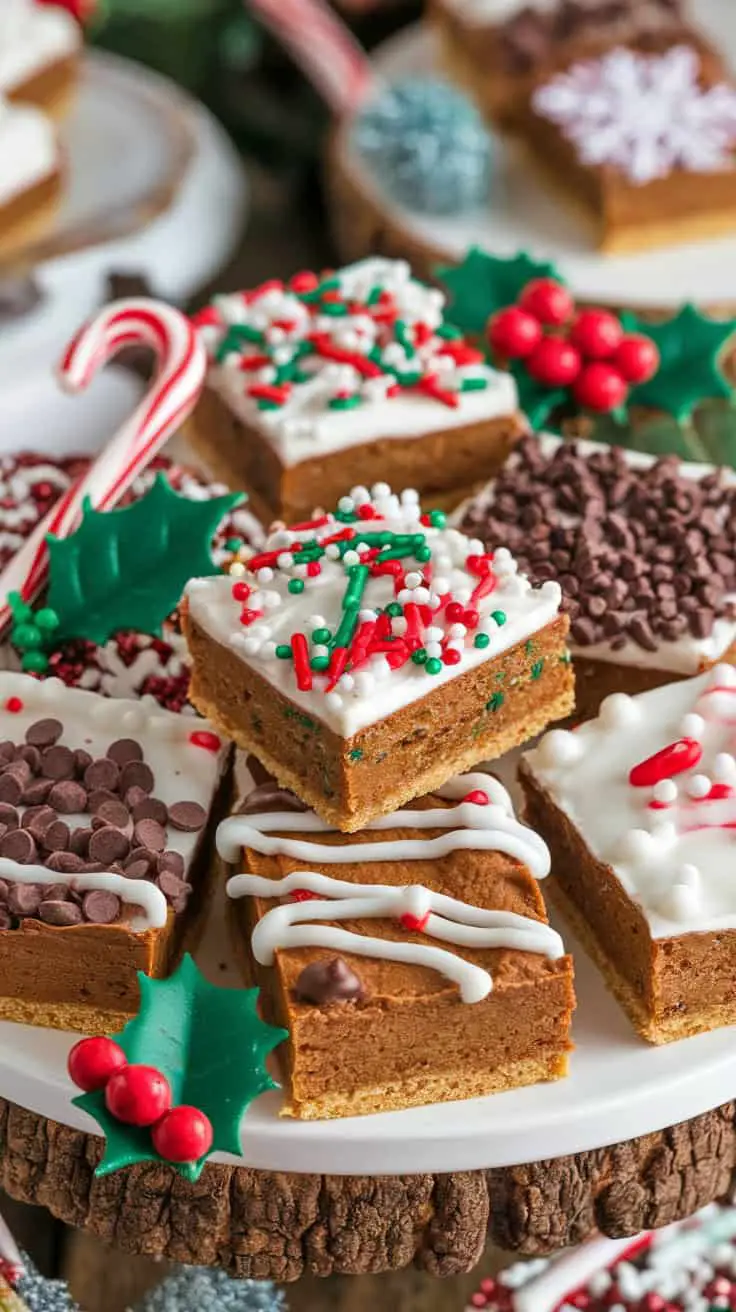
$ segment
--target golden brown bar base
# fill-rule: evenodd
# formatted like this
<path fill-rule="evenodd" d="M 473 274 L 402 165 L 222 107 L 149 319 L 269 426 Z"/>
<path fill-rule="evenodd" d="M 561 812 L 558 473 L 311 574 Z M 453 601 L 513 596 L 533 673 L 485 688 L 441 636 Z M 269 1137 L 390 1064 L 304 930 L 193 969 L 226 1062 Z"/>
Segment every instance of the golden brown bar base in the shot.
<path fill-rule="evenodd" d="M 54 220 L 62 189 L 62 173 L 58 171 L 4 205 L 0 206 L 0 256 L 7 256 L 42 235 Z"/>
<path fill-rule="evenodd" d="M 440 687 L 346 740 L 303 712 L 228 649 L 213 640 L 190 619 L 185 606 L 183 625 L 194 667 L 189 699 L 223 734 L 254 754 L 282 785 L 291 789 L 332 825 L 345 832 L 355 832 L 377 816 L 389 814 L 416 797 L 440 787 L 450 776 L 470 769 L 480 761 L 494 759 L 536 736 L 548 725 L 571 714 L 574 706 L 574 675 L 564 647 L 569 622 L 562 616 L 531 639 Z"/>
<path fill-rule="evenodd" d="M 391 1081 L 374 1088 L 365 1088 L 346 1093 L 333 1093 L 317 1099 L 295 1102 L 292 1098 L 284 1103 L 281 1115 L 306 1120 L 329 1119 L 369 1114 L 489 1095 L 532 1084 L 555 1081 L 568 1075 L 568 1053 L 554 1052 L 523 1060 L 492 1070 L 479 1070 L 475 1072 L 425 1073 L 415 1078 Z"/>
<path fill-rule="evenodd" d="M 352 486 L 386 482 L 397 491 L 409 487 L 416 489 L 426 507 L 452 509 L 469 494 L 467 490 L 485 482 L 496 473 L 526 429 L 520 416 L 510 415 L 430 433 L 418 438 L 389 437 L 330 452 L 289 467 L 283 466 L 272 446 L 255 430 L 242 423 L 214 390 L 207 388 L 187 428 L 187 438 L 215 477 L 233 487 L 243 487 L 249 494 L 251 510 L 267 525 L 279 518 L 291 523 L 310 517 L 316 505 L 331 509 Z"/>
<path fill-rule="evenodd" d="M 79 1032 L 90 1035 L 102 1035 L 119 1033 L 136 1011 L 119 1011 L 70 1003 L 37 1003 L 32 1000 L 15 997 L 0 997 L 0 1020 L 57 1030 Z"/>
<path fill-rule="evenodd" d="M 64 59 L 59 60 L 43 69 L 14 89 L 8 98 L 13 102 L 34 104 L 52 117 L 58 119 L 64 116 L 71 106 L 78 85 L 80 66 L 80 57 L 75 54 Z"/>

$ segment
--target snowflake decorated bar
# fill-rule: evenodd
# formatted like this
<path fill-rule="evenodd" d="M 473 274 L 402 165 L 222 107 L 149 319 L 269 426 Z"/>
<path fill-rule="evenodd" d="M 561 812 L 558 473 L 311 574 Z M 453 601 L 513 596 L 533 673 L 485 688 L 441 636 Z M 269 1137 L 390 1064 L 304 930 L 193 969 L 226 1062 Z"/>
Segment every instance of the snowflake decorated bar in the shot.
<path fill-rule="evenodd" d="M 661 52 L 645 53 L 622 46 L 571 66 L 535 89 L 524 133 L 541 163 L 561 177 L 576 199 L 583 202 L 598 224 L 603 248 L 622 249 L 689 239 L 732 229 L 736 202 L 736 90 L 719 65 L 694 43 L 675 45 Z"/>
<path fill-rule="evenodd" d="M 614 693 L 603 702 L 598 718 L 573 731 L 553 730 L 524 758 L 523 777 L 533 822 L 551 846 L 554 878 L 562 900 L 607 979 L 643 1036 L 660 1043 L 736 1020 L 732 985 L 736 956 L 736 668 L 723 664 L 700 676 L 633 697 Z"/>
<path fill-rule="evenodd" d="M 406 755 L 407 770 L 422 766 L 415 782 L 402 771 L 394 786 L 410 798 L 421 791 L 427 776 L 444 778 L 457 763 L 468 764 L 528 738 L 538 724 L 570 709 L 571 683 L 564 644 L 567 622 L 559 617 L 560 587 L 554 580 L 534 589 L 502 543 L 490 550 L 447 525 L 443 511 L 422 512 L 415 490 L 394 495 L 384 483 L 359 489 L 342 498 L 336 511 L 271 534 L 264 549 L 227 577 L 193 580 L 187 588 L 185 628 L 195 663 L 191 697 L 302 795 L 329 814 L 346 786 L 323 762 L 324 788 L 316 789 L 315 760 L 275 761 L 283 726 L 274 727 L 250 702 L 279 697 L 280 715 L 297 728 L 326 736 L 342 769 L 355 765 L 348 795 L 361 774 L 366 788 L 369 762 L 382 771 L 384 788 L 371 802 L 376 812 L 390 810 L 394 801 L 390 777 L 400 758 L 384 763 L 395 734 L 397 744 L 415 738 L 416 750 Z M 457 719 L 447 737 L 447 768 L 423 742 L 422 716 Z M 337 804 L 341 819 L 352 807 L 345 795 Z"/>
<path fill-rule="evenodd" d="M 195 421 L 195 433 L 217 465 L 234 478 L 239 478 L 270 512 L 286 518 L 320 501 L 329 503 L 346 484 L 345 460 L 355 476 L 366 481 L 377 475 L 376 452 L 380 442 L 384 477 L 392 477 L 391 460 L 412 461 L 407 472 L 435 478 L 438 491 L 469 483 L 480 467 L 518 434 L 516 385 L 510 375 L 490 368 L 482 352 L 445 318 L 443 293 L 414 279 L 406 262 L 372 258 L 330 274 L 298 273 L 288 283 L 272 279 L 249 291 L 219 297 L 195 319 L 211 356 L 207 393 Z M 445 455 L 443 472 L 427 469 L 427 462 Z"/>

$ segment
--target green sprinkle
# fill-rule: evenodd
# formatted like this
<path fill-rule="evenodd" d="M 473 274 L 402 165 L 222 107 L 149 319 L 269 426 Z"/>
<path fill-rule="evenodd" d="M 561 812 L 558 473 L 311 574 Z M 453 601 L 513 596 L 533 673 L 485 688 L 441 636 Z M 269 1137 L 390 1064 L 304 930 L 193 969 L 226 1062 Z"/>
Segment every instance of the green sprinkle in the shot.
<path fill-rule="evenodd" d="M 429 520 L 431 526 L 438 529 L 443 529 L 446 525 L 448 519 L 444 511 L 435 509 L 429 512 Z"/>
<path fill-rule="evenodd" d="M 442 669 L 442 661 L 437 658 L 431 658 L 425 662 L 427 663 L 425 667 L 428 674 L 433 675 L 439 674 Z"/>
<path fill-rule="evenodd" d="M 329 642 L 331 637 L 330 629 L 323 627 L 315 629 L 312 633 L 312 641 L 319 644 L 324 644 Z"/>
<path fill-rule="evenodd" d="M 475 635 L 474 640 L 474 647 L 480 649 L 484 649 L 488 647 L 490 643 L 490 638 L 488 634 L 482 632 Z"/>
<path fill-rule="evenodd" d="M 305 584 L 303 580 L 299 578 L 294 578 L 289 581 L 287 588 L 291 594 L 301 594 L 304 590 Z"/>
<path fill-rule="evenodd" d="M 353 748 L 349 753 L 349 759 L 352 761 L 358 761 L 362 759 L 364 754 L 362 749 L 358 748 Z"/>
<path fill-rule="evenodd" d="M 462 380 L 460 388 L 461 392 L 466 392 L 484 390 L 488 387 L 488 380 L 479 376 L 471 376 Z"/>
<path fill-rule="evenodd" d="M 41 648 L 43 639 L 42 633 L 35 624 L 29 623 L 24 623 L 16 626 L 12 634 L 12 642 L 20 651 Z"/>
<path fill-rule="evenodd" d="M 461 331 L 453 325 L 449 323 L 442 323 L 435 330 L 435 335 L 446 340 L 455 340 L 461 338 L 463 335 Z"/>
<path fill-rule="evenodd" d="M 498 711 L 502 706 L 504 702 L 504 695 L 499 692 L 494 693 L 486 704 L 486 710 L 492 712 Z"/>
<path fill-rule="evenodd" d="M 45 673 L 50 665 L 47 656 L 42 652 L 37 650 L 35 651 L 28 651 L 23 654 L 21 662 L 22 670 L 29 673 Z"/>
<path fill-rule="evenodd" d="M 422 647 L 414 651 L 411 656 L 411 660 L 418 665 L 424 665 L 427 661 L 427 655 L 426 650 Z"/>
<path fill-rule="evenodd" d="M 406 323 L 402 319 L 397 319 L 394 324 L 394 334 L 395 338 L 403 348 L 408 357 L 412 357 L 416 354 L 414 345 L 409 335 Z"/>
<path fill-rule="evenodd" d="M 336 396 L 331 398 L 328 403 L 329 408 L 335 410 L 344 411 L 352 409 L 362 404 L 362 397 L 357 393 L 350 396 Z"/>
<path fill-rule="evenodd" d="M 348 313 L 348 306 L 344 302 L 338 301 L 325 301 L 320 306 L 320 313 L 324 314 L 331 317 L 345 317 Z"/>
<path fill-rule="evenodd" d="M 403 609 L 400 603 L 396 602 L 391 602 L 385 608 L 387 616 L 393 617 L 400 617 L 403 613 Z"/>
<path fill-rule="evenodd" d="M 275 653 L 276 657 L 280 659 L 291 659 L 293 654 L 291 646 L 287 644 L 279 644 L 276 646 Z"/>
<path fill-rule="evenodd" d="M 242 539 L 233 537 L 226 540 L 224 544 L 224 549 L 229 552 L 235 552 L 239 550 L 243 544 Z"/>
<path fill-rule="evenodd" d="M 531 677 L 533 681 L 539 679 L 543 671 L 544 665 L 544 660 L 540 658 L 531 668 Z"/>
<path fill-rule="evenodd" d="M 329 667 L 330 661 L 330 657 L 325 655 L 318 655 L 311 658 L 310 663 L 310 667 L 315 671 L 323 672 Z"/>
<path fill-rule="evenodd" d="M 559 657 L 559 662 L 563 664 L 571 664 L 571 656 L 569 651 L 564 651 Z"/>
<path fill-rule="evenodd" d="M 369 575 L 369 567 L 365 565 L 355 565 L 348 568 L 349 583 L 342 600 L 343 607 L 346 611 L 354 608 L 360 604 Z"/>
<path fill-rule="evenodd" d="M 305 714 L 286 707 L 283 713 L 285 718 L 294 719 L 301 725 L 306 728 L 318 731 L 319 727 L 315 721 Z"/>
<path fill-rule="evenodd" d="M 257 399 L 257 408 L 262 411 L 267 411 L 280 410 L 282 407 L 282 403 L 264 398 Z"/>
<path fill-rule="evenodd" d="M 327 291 L 339 290 L 341 286 L 340 278 L 336 275 L 332 275 L 322 279 L 316 290 L 322 297 Z"/>
<path fill-rule="evenodd" d="M 56 612 L 52 608 L 44 607 L 36 612 L 35 617 L 35 621 L 38 628 L 43 632 L 51 632 L 59 627 L 59 618 Z"/>
<path fill-rule="evenodd" d="M 505 625 L 507 618 L 505 612 L 499 610 L 492 612 L 491 617 L 500 628 Z"/>
<path fill-rule="evenodd" d="M 525 646 L 525 653 L 529 655 L 533 654 L 534 648 L 534 643 L 531 639 L 526 641 Z"/>
<path fill-rule="evenodd" d="M 23 601 L 19 592 L 13 591 L 8 594 L 7 602 L 12 612 L 13 618 L 16 623 L 20 623 L 33 618 L 33 611 L 32 607 Z"/>
<path fill-rule="evenodd" d="M 379 285 L 375 285 L 370 291 L 366 299 L 366 305 L 371 306 L 377 304 L 380 300 L 384 289 Z"/>

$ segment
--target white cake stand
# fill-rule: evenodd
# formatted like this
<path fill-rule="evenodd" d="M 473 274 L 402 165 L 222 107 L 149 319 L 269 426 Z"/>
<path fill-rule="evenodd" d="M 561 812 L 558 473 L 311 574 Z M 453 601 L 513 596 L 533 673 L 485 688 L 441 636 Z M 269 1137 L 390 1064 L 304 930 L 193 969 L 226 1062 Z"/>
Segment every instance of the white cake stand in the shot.
<path fill-rule="evenodd" d="M 394 202 L 384 189 L 378 175 L 366 167 L 351 144 L 351 122 L 344 123 L 338 133 L 330 165 L 335 231 L 343 252 L 353 259 L 379 244 L 390 255 L 405 255 L 424 273 L 437 263 L 458 261 L 475 244 L 496 255 L 511 256 L 524 249 L 539 260 L 550 260 L 558 267 L 579 301 L 645 310 L 675 311 L 688 300 L 705 309 L 736 308 L 736 219 L 733 237 L 678 246 L 634 255 L 600 255 L 583 220 L 535 171 L 521 151 L 499 137 L 495 139 L 497 158 L 490 202 L 480 210 L 456 217 L 439 218 L 414 212 Z M 376 62 L 380 73 L 389 82 L 411 75 L 438 76 L 440 63 L 434 34 L 417 26 L 398 35 L 379 49 Z M 724 0 L 692 0 L 693 19 L 708 31 L 736 69 L 736 7 Z"/>

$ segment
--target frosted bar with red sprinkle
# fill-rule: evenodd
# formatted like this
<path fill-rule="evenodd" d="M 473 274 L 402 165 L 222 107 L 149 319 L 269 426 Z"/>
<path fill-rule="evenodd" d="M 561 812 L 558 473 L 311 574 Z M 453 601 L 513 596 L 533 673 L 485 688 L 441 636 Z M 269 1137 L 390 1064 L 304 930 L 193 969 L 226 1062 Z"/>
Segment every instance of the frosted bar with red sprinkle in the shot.
<path fill-rule="evenodd" d="M 270 534 L 264 549 L 245 562 L 240 576 L 191 580 L 186 593 L 184 628 L 194 663 L 191 697 L 197 707 L 338 827 L 354 827 L 439 783 L 451 773 L 517 745 L 572 709 L 572 677 L 565 646 L 567 620 L 559 614 L 560 588 L 552 579 L 534 589 L 500 541 L 491 549 L 448 526 L 443 511 L 423 512 L 414 489 L 395 496 L 385 483 L 356 488 L 341 499 L 335 512 Z"/>
<path fill-rule="evenodd" d="M 233 486 L 245 486 L 264 520 L 306 518 L 313 505 L 333 503 L 347 485 L 383 478 L 416 486 L 420 492 L 459 500 L 464 489 L 493 473 L 525 428 L 518 414 L 516 386 L 511 375 L 491 368 L 477 344 L 467 341 L 446 316 L 444 293 L 413 278 L 406 262 L 372 258 L 329 274 L 300 273 L 285 283 L 273 279 L 250 291 L 218 297 L 196 320 L 210 355 L 208 386 L 194 419 L 194 438 L 211 466 Z"/>
<path fill-rule="evenodd" d="M 584 943 L 642 1036 L 657 1044 L 736 1022 L 733 982 L 736 965 L 736 668 L 723 664 L 694 679 L 684 680 L 634 697 L 614 693 L 603 702 L 598 717 L 571 732 L 555 728 L 523 760 L 522 777 L 533 822 L 552 850 L 554 885 Z"/>

